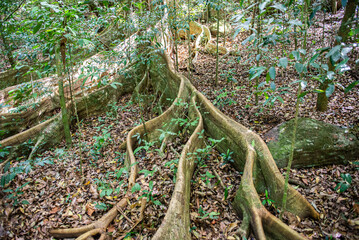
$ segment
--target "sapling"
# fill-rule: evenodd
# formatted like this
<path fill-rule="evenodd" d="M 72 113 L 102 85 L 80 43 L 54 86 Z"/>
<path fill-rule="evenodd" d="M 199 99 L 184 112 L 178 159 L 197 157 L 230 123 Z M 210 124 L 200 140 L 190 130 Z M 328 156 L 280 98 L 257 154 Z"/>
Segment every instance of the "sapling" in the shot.
<path fill-rule="evenodd" d="M 190 20 L 191 22 L 190 16 L 191 12 L 190 11 L 190 0 L 187 1 L 188 13 L 188 20 L 187 18 L 188 26 L 187 36 L 188 42 L 188 57 L 189 55 L 188 60 L 188 78 L 191 82 L 191 42 L 190 25 Z"/>
<path fill-rule="evenodd" d="M 216 71 L 215 86 L 219 85 L 218 84 L 218 70 L 219 54 L 219 26 L 220 10 L 219 5 L 215 6 L 217 7 L 217 30 L 216 47 Z"/>
<path fill-rule="evenodd" d="M 287 167 L 286 170 L 285 182 L 284 187 L 282 203 L 282 207 L 283 209 L 280 214 L 280 218 L 282 221 L 283 214 L 286 209 L 287 200 L 288 188 L 289 177 L 290 171 L 294 156 L 294 152 L 296 140 L 297 127 L 298 123 L 299 108 L 300 104 L 302 88 L 302 84 L 303 74 L 304 68 L 296 68 L 299 74 L 299 78 L 300 78 L 299 84 L 296 96 L 295 115 L 294 120 L 294 124 L 291 142 L 291 149 Z M 305 49 L 307 44 L 306 40 L 307 28 L 307 20 L 309 0 L 305 0 L 305 1 L 302 14 L 302 19 L 304 19 L 304 38 L 302 47 Z M 304 56 L 302 59 L 303 59 L 304 62 Z M 303 63 L 299 63 L 302 64 L 303 67 Z M 298 69 L 300 69 L 300 71 L 298 71 Z"/>

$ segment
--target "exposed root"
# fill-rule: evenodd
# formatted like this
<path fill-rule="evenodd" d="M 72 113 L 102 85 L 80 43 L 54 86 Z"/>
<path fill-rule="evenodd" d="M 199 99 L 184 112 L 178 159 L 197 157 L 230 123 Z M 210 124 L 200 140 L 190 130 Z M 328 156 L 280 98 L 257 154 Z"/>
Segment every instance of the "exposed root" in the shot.
<path fill-rule="evenodd" d="M 201 115 L 196 106 L 196 101 L 195 103 L 196 95 L 192 99 L 190 109 L 193 113 L 192 117 L 198 117 L 199 121 L 197 126 L 190 138 L 182 150 L 181 157 L 179 160 L 176 178 L 176 184 L 167 212 L 163 221 L 153 238 L 154 239 L 190 239 L 190 218 L 189 213 L 190 191 L 190 182 L 194 170 L 196 157 L 196 150 L 204 145 L 203 139 L 203 135 L 200 139 L 200 134 L 203 129 L 203 120 Z"/>
<path fill-rule="evenodd" d="M 141 199 L 140 217 L 138 219 L 136 222 L 137 223 L 134 223 L 130 230 L 127 232 L 131 232 L 141 221 L 142 223 L 142 221 L 144 217 L 144 213 L 147 203 L 147 197 L 146 199 L 145 197 Z"/>
<path fill-rule="evenodd" d="M 83 234 L 77 238 L 75 239 L 78 240 L 85 240 L 92 236 L 94 236 L 100 234 L 102 235 L 103 234 L 103 230 L 99 228 L 95 229 L 94 229 L 87 232 Z"/>
<path fill-rule="evenodd" d="M 125 163 L 129 169 L 128 190 L 135 184 L 138 171 L 138 166 L 134 151 L 139 145 L 138 138 L 148 137 L 148 141 L 157 140 L 162 132 L 179 132 L 180 126 L 170 120 L 186 116 L 196 125 L 189 129 L 191 135 L 180 155 L 176 177 L 177 180 L 169 206 L 163 221 L 152 239 L 190 239 L 190 217 L 189 213 L 190 193 L 190 183 L 199 155 L 199 150 L 204 146 L 204 137 L 208 136 L 214 139 L 224 139 L 216 145 L 220 152 L 232 151 L 235 169 L 243 172 L 242 180 L 232 206 L 243 218 L 240 234 L 247 237 L 251 230 L 258 239 L 303 239 L 304 237 L 279 220 L 265 209 L 260 200 L 259 194 L 267 190 L 271 199 L 275 200 L 280 208 L 284 185 L 284 178 L 280 173 L 264 141 L 256 134 L 222 113 L 191 84 L 188 79 L 176 73 L 166 54 L 154 53 L 151 65 L 137 88 L 137 92 L 150 85 L 161 94 L 161 99 L 175 98 L 170 107 L 159 116 L 145 123 L 135 127 L 128 133 L 125 143 L 120 146 L 127 149 Z M 129 196 L 127 195 L 103 217 L 89 225 L 79 228 L 51 230 L 50 234 L 56 237 L 79 237 L 83 239 L 100 233 L 102 239 L 106 238 L 106 230 L 111 221 L 127 206 Z M 78 108 L 78 114 L 81 119 L 89 113 L 94 113 L 102 111 L 104 107 L 113 97 L 117 98 L 126 91 L 131 91 L 135 88 L 133 81 L 120 81 L 127 85 L 118 90 L 107 86 L 91 93 L 86 97 L 75 98 Z M 307 217 L 318 218 L 320 214 L 294 189 L 289 186 L 287 210 L 303 218 Z M 43 130 L 48 133 L 43 141 L 49 141 L 48 137 L 52 134 L 62 132 L 57 117 L 45 126 L 39 125 L 36 131 L 32 128 L 20 138 L 16 135 L 4 140 L 9 146 L 24 140 L 25 136 L 36 136 Z M 133 229 L 142 220 L 146 203 L 142 198 L 140 217 L 134 224 Z M 207 33 L 204 27 L 199 27 L 201 36 Z M 166 141 L 170 140 L 171 136 L 167 134 Z M 131 38 L 127 41 L 132 42 Z"/>
<path fill-rule="evenodd" d="M 101 218 L 95 222 L 86 226 L 78 228 L 62 229 L 58 229 L 50 230 L 50 234 L 55 237 L 60 238 L 77 237 L 82 236 L 93 230 L 100 229 L 101 231 L 105 231 L 108 226 L 113 220 L 117 215 L 118 211 L 117 209 L 126 207 L 127 205 L 127 196 L 120 201 L 106 214 Z"/>

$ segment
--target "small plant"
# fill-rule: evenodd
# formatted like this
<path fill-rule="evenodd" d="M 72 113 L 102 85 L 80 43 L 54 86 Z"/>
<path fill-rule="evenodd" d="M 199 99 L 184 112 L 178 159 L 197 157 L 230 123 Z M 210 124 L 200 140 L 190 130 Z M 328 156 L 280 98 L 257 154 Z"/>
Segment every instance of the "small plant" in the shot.
<path fill-rule="evenodd" d="M 228 186 L 225 187 L 224 192 L 224 200 L 227 200 L 229 194 L 229 190 L 233 187 L 231 184 L 230 186 L 226 187 Z"/>
<path fill-rule="evenodd" d="M 145 177 L 149 176 L 153 176 L 153 175 L 157 170 L 157 169 L 155 166 L 152 171 L 146 170 L 148 169 L 143 169 L 140 171 L 138 172 L 140 173 L 144 173 Z"/>
<path fill-rule="evenodd" d="M 118 111 L 120 107 L 115 103 L 117 102 L 113 102 L 107 105 L 109 107 L 109 111 L 107 112 L 106 113 L 107 116 L 111 118 L 116 119 L 118 115 Z"/>
<path fill-rule="evenodd" d="M 46 158 L 36 158 L 35 160 L 29 159 L 25 161 L 17 163 L 15 167 L 11 167 L 11 162 L 7 162 L 4 167 L 4 173 L 1 177 L 0 184 L 1 187 L 4 187 L 12 181 L 19 174 L 26 174 L 30 172 L 34 165 L 44 166 L 46 164 L 53 164 L 53 160 L 48 157 L 44 157 Z"/>
<path fill-rule="evenodd" d="M 222 156 L 223 161 L 222 165 L 229 164 L 233 163 L 235 161 L 233 160 L 231 154 L 232 156 L 233 152 L 231 152 L 228 148 L 226 153 L 221 153 L 221 158 Z"/>
<path fill-rule="evenodd" d="M 203 182 L 204 181 L 206 185 L 206 186 L 210 186 L 210 180 L 216 176 L 213 175 L 208 171 L 207 170 L 205 174 L 201 174 L 201 178 Z"/>
<path fill-rule="evenodd" d="M 220 214 L 220 213 L 212 211 L 213 212 L 207 212 L 201 207 L 203 206 L 200 206 L 198 211 L 199 213 L 199 218 L 203 219 L 208 218 L 214 220 L 214 219 L 218 219 L 218 217 Z"/>
<path fill-rule="evenodd" d="M 134 193 L 138 191 L 141 191 L 141 187 L 139 183 L 134 183 L 136 184 L 132 187 L 131 192 L 132 193 Z"/>
<path fill-rule="evenodd" d="M 99 187 L 97 187 L 100 192 L 100 197 L 109 196 L 113 193 L 113 189 L 110 183 L 104 181 L 96 178 L 95 180 L 95 184 Z"/>
<path fill-rule="evenodd" d="M 346 191 L 350 186 L 352 182 L 352 178 L 350 174 L 349 173 L 343 174 L 343 173 L 340 175 L 342 179 L 342 181 L 341 181 L 336 185 L 335 189 L 338 193 L 342 193 Z"/>
<path fill-rule="evenodd" d="M 165 163 L 165 167 L 169 167 L 173 173 L 173 182 L 176 183 L 176 179 L 177 167 L 179 159 L 177 158 L 175 159 L 174 159 Z"/>
<path fill-rule="evenodd" d="M 99 202 L 95 202 L 95 204 L 94 204 L 96 209 L 102 210 L 106 211 L 108 207 L 107 206 L 105 203 Z"/>
<path fill-rule="evenodd" d="M 228 82 L 227 83 L 231 84 L 232 88 L 233 86 L 233 84 L 237 84 L 238 82 L 236 78 L 234 77 L 236 73 L 235 71 L 236 70 L 231 68 L 226 71 L 223 73 L 219 75 L 224 78 L 226 78 L 224 79 Z"/>
<path fill-rule="evenodd" d="M 149 142 L 145 140 L 138 140 L 139 145 L 141 142 L 145 143 L 143 145 L 138 147 L 134 150 L 134 154 L 138 153 L 142 153 L 143 151 L 148 152 L 150 152 L 150 148 L 155 145 L 156 142 L 155 141 L 151 142 Z M 138 139 L 140 139 L 139 137 Z"/>
<path fill-rule="evenodd" d="M 1 147 L 1 143 L 0 145 L 0 159 L 5 159 L 5 158 L 8 154 L 9 156 L 10 150 L 11 147 L 9 146 L 5 147 Z M 1 133 L 1 130 L 0 132 Z M 1 134 L 0 135 L 1 137 Z"/>
<path fill-rule="evenodd" d="M 31 95 L 33 89 L 31 84 L 27 83 L 23 84 L 21 84 L 20 87 L 10 91 L 8 93 L 10 97 L 10 99 L 14 101 L 14 106 L 18 106 L 19 104 L 25 100 L 29 99 Z"/>
<path fill-rule="evenodd" d="M 269 198 L 269 195 L 267 190 L 265 190 L 265 198 L 262 202 L 262 203 L 265 207 L 266 204 L 269 208 L 270 207 L 276 208 L 274 204 L 275 201 Z"/>
<path fill-rule="evenodd" d="M 146 197 L 147 198 L 147 202 L 151 201 L 153 204 L 157 205 L 161 205 L 162 203 L 158 200 L 154 200 L 153 192 L 153 188 L 154 184 L 153 181 L 150 181 L 149 184 L 149 189 L 151 190 L 143 190 L 144 195 L 143 193 L 142 197 Z"/>
<path fill-rule="evenodd" d="M 24 187 L 30 183 L 31 182 L 28 182 L 16 188 L 15 190 L 11 189 L 7 189 L 2 192 L 9 193 L 11 194 L 7 196 L 7 198 L 14 201 L 13 204 L 15 206 L 17 206 L 19 202 L 18 201 L 19 196 L 23 194 L 23 192 L 21 191 Z M 30 203 L 26 200 L 24 200 L 20 202 L 22 203 L 20 204 L 28 204 Z"/>
<path fill-rule="evenodd" d="M 236 100 L 235 102 L 232 98 L 234 96 L 235 92 L 236 91 L 228 91 L 224 88 L 218 91 L 215 91 L 215 93 L 216 97 L 214 101 L 213 100 L 214 105 L 220 109 L 223 109 L 225 105 L 226 106 L 230 106 L 236 104 Z"/>
<path fill-rule="evenodd" d="M 108 145 L 112 141 L 111 137 L 111 133 L 107 132 L 110 130 L 106 129 L 103 129 L 102 132 L 103 134 L 99 136 L 95 136 L 93 137 L 96 141 L 94 145 L 95 149 L 94 153 L 96 154 L 100 154 L 102 149 Z"/>

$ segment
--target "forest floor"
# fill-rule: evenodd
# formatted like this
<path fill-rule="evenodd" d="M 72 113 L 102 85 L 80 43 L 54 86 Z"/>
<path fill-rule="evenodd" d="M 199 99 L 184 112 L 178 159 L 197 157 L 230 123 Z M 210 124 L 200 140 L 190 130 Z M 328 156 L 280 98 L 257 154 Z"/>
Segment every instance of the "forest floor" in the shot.
<path fill-rule="evenodd" d="M 22 164 L 29 164 L 29 173 L 18 175 L 7 188 L 16 191 L 0 193 L 0 239 L 51 239 L 47 231 L 52 228 L 78 227 L 92 222 L 100 217 L 123 196 L 127 188 L 127 173 L 123 164 L 125 152 L 118 149 L 132 127 L 140 124 L 140 113 L 147 112 L 142 117 L 147 120 L 157 115 L 149 109 L 144 109 L 131 101 L 131 96 L 125 96 L 115 105 L 109 106 L 108 112 L 98 116 L 90 117 L 82 121 L 80 129 L 73 129 L 73 146 L 66 150 L 63 143 L 56 148 L 45 152 L 29 163 L 24 155 Z M 354 222 L 359 220 L 359 174 L 357 165 L 351 163 L 347 165 L 332 165 L 318 168 L 296 169 L 291 170 L 291 178 L 301 183 L 296 187 L 320 213 L 320 220 L 303 219 L 290 215 L 285 215 L 284 221 L 294 229 L 310 239 L 359 239 L 359 226 Z M 190 81 L 223 112 L 245 126 L 263 136 L 268 130 L 281 123 L 293 118 L 295 110 L 295 87 L 288 88 L 288 94 L 282 95 L 284 103 L 276 102 L 271 106 L 262 104 L 265 99 L 261 96 L 259 105 L 255 107 L 253 96 L 248 95 L 253 90 L 253 83 L 248 80 L 248 66 L 238 64 L 237 60 L 238 56 L 229 56 L 220 63 L 220 79 L 218 87 L 213 87 L 216 58 L 201 51 Z M 167 146 L 164 156 L 159 155 L 156 144 L 144 142 L 143 146 L 136 151 L 140 171 L 136 181 L 141 188 L 131 188 L 132 197 L 129 209 L 117 216 L 107 229 L 114 239 L 148 239 L 155 233 L 165 214 L 174 188 L 177 162 L 184 140 L 178 137 Z M 225 156 L 218 153 L 215 149 L 211 149 L 198 165 L 192 178 L 190 211 L 191 221 L 191 231 L 193 239 L 236 239 L 236 232 L 241 221 L 231 208 L 231 202 L 240 183 L 241 174 L 225 161 Z M 345 127 L 349 127 L 357 123 L 359 111 L 358 88 L 346 94 L 337 89 L 331 97 L 328 111 L 323 114 L 315 111 L 316 94 L 306 94 L 300 108 L 300 116 L 313 118 Z M 340 193 L 334 190 L 342 173 L 350 173 L 353 182 L 346 192 Z M 277 87 L 289 85 L 296 77 L 295 71 L 289 70 L 284 73 L 279 73 L 276 80 Z M 133 229 L 131 229 L 139 216 L 139 196 L 146 196 L 148 200 L 143 221 Z M 327 37 L 338 27 L 340 16 L 333 15 L 328 22 Z M 180 68 L 185 70 L 187 50 L 184 43 L 179 46 Z M 340 83 L 346 87 L 354 79 L 353 73 L 348 72 L 341 76 Z M 263 195 L 266 207 L 274 214 L 278 215 L 275 202 Z M 227 39 L 226 47 L 235 49 L 245 37 L 240 35 L 235 40 Z M 237 83 L 231 84 L 226 81 L 229 76 L 236 79 Z M 315 83 L 308 83 L 308 87 L 317 87 Z M 313 32 L 320 32 L 321 26 L 317 29 L 313 28 Z M 243 48 L 242 60 L 246 54 Z M 333 41 L 328 37 L 327 42 Z M 208 140 L 207 145 L 212 146 Z"/>

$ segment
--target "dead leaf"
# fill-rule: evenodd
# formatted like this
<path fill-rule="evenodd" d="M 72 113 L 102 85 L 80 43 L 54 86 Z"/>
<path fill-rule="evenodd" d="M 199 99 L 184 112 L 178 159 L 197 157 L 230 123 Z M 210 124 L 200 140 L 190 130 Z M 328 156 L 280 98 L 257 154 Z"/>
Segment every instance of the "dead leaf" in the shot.
<path fill-rule="evenodd" d="M 58 212 L 60 209 L 60 207 L 54 207 L 50 212 L 50 214 L 54 214 Z"/>
<path fill-rule="evenodd" d="M 90 203 L 89 202 L 86 206 L 86 211 L 89 216 L 93 216 L 92 215 L 95 210 L 94 206 Z"/>

